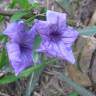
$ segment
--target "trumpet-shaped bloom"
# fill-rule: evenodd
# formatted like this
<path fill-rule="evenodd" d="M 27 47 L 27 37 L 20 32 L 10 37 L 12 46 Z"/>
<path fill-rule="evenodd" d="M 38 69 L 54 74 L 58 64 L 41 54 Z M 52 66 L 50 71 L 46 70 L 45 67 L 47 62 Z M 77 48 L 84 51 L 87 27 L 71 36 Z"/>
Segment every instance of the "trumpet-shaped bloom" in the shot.
<path fill-rule="evenodd" d="M 46 15 L 46 19 L 48 20 L 44 21 L 38 20 L 38 22 L 36 24 L 37 28 L 36 28 L 40 35 L 41 35 L 42 41 L 40 45 L 40 48 L 37 49 L 38 52 L 43 52 L 47 54 L 48 56 L 52 57 L 56 57 L 61 59 L 66 60 L 71 63 L 73 64 L 75 63 L 75 59 L 72 51 L 72 45 L 78 36 L 79 33 L 76 30 L 69 26 L 67 26 L 66 21 L 66 15 L 65 13 L 61 13 L 48 10 Z"/>
<path fill-rule="evenodd" d="M 32 53 L 32 45 L 35 35 L 35 28 L 34 26 L 29 30 L 28 26 L 22 21 L 17 21 L 19 22 L 14 22 L 8 25 L 5 31 L 4 30 L 4 34 L 5 34 L 10 38 L 8 44 L 7 42 L 7 47 L 8 55 L 10 63 L 14 69 L 17 76 L 22 70 L 23 70 L 28 67 L 32 65 L 33 64 Z"/>

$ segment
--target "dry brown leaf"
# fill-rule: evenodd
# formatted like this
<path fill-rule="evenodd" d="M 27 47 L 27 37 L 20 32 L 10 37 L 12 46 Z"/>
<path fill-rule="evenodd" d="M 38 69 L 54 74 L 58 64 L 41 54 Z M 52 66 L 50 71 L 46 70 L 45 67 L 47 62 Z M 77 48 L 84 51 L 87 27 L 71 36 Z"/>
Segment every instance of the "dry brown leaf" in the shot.
<path fill-rule="evenodd" d="M 68 65 L 67 69 L 68 71 L 68 75 L 71 79 L 80 84 L 84 86 L 90 86 L 91 84 L 91 83 L 88 76 L 87 75 L 87 74 L 81 72 L 77 69 L 76 65 Z"/>

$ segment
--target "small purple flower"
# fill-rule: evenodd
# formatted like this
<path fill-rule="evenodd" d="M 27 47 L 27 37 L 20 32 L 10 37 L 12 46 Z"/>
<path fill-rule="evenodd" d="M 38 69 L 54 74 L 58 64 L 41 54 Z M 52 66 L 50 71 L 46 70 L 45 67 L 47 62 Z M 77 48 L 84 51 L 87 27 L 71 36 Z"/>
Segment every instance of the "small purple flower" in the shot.
<path fill-rule="evenodd" d="M 8 25 L 5 31 L 4 30 L 4 34 L 8 36 L 10 39 L 8 43 L 7 44 L 7 48 L 9 60 L 11 64 L 15 71 L 16 75 L 18 75 L 21 71 L 30 66 L 33 64 L 32 53 L 32 45 L 35 35 L 35 26 L 32 27 L 30 31 L 29 28 L 23 21 L 17 21 L 19 22 L 14 22 Z"/>
<path fill-rule="evenodd" d="M 48 56 L 52 57 L 56 57 L 60 59 L 66 60 L 73 64 L 75 63 L 75 59 L 73 54 L 72 51 L 72 45 L 76 39 L 79 34 L 78 32 L 71 27 L 69 26 L 67 26 L 66 21 L 66 15 L 65 13 L 61 13 L 48 10 L 46 15 L 47 21 L 43 21 L 39 20 L 37 21 L 36 26 L 37 30 L 41 36 L 42 40 L 41 44 L 39 49 L 36 50 L 39 52 L 43 52 L 47 54 Z"/>

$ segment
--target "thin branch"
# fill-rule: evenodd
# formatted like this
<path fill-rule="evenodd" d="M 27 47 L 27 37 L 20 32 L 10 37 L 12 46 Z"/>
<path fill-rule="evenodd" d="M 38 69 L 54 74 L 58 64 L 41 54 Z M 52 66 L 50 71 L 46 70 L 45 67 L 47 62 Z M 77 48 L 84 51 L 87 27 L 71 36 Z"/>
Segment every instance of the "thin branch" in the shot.
<path fill-rule="evenodd" d="M 32 10 L 25 11 L 25 10 L 20 10 L 20 9 L 19 10 L 16 10 L 16 9 L 10 9 L 10 10 L 0 10 L 0 15 L 3 15 L 3 16 L 9 16 L 9 17 L 15 14 L 15 13 L 17 13 L 17 12 L 25 12 L 28 13 L 29 15 L 26 15 L 21 18 L 25 18 L 26 19 L 31 17 L 33 13 L 35 15 Z M 28 12 L 29 12 L 29 13 Z"/>
<path fill-rule="evenodd" d="M 17 12 L 23 12 L 20 10 L 11 9 L 9 10 L 0 10 L 0 15 L 9 16 L 11 16 Z"/>
<path fill-rule="evenodd" d="M 13 15 L 17 12 L 24 12 L 29 13 L 21 18 L 27 19 L 31 17 L 33 16 L 31 15 L 35 15 L 37 18 L 37 16 L 41 16 L 41 17 L 46 15 L 44 13 L 38 14 L 34 13 L 34 11 L 30 10 L 27 11 L 27 12 L 23 10 L 18 9 L 20 10 L 13 9 L 9 9 L 11 10 L 0 10 L 0 15 L 6 16 L 10 16 L 9 17 Z M 68 24 L 72 25 L 76 25 L 76 21 L 70 19 L 69 21 L 68 19 Z"/>
<path fill-rule="evenodd" d="M 31 17 L 33 16 L 31 15 L 41 16 L 45 16 L 45 14 L 41 13 L 43 14 L 37 14 L 35 13 L 31 10 L 26 11 L 22 10 L 11 9 L 9 10 L 0 10 L 0 15 L 6 16 L 10 16 L 9 17 L 13 15 L 18 12 L 24 12 L 29 13 L 21 18 L 23 18 L 27 19 Z"/>

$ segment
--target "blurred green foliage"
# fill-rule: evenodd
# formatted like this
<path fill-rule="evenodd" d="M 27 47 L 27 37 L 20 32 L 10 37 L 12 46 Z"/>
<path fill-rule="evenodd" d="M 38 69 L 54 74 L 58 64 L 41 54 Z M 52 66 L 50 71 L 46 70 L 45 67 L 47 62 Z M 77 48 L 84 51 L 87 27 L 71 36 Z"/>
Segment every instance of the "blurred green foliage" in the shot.
<path fill-rule="evenodd" d="M 0 21 L 1 23 L 4 19 L 4 16 L 2 15 L 0 15 Z"/>
<path fill-rule="evenodd" d="M 77 92 L 72 92 L 67 96 L 79 96 Z"/>
<path fill-rule="evenodd" d="M 9 5 L 10 9 L 11 8 L 17 7 L 15 6 L 18 5 L 22 8 L 27 10 L 28 9 L 32 6 L 31 5 L 28 1 L 29 0 L 12 0 L 12 1 Z"/>

